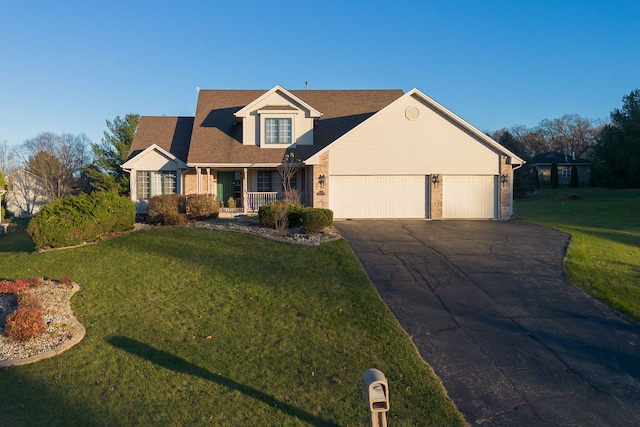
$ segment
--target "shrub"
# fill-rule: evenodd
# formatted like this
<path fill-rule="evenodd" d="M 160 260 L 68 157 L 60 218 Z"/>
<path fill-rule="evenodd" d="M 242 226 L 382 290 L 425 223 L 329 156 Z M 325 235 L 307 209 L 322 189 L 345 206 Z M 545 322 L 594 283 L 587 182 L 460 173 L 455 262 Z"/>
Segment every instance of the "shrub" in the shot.
<path fill-rule="evenodd" d="M 307 208 L 299 204 L 291 204 L 286 201 L 260 206 L 258 213 L 261 226 L 274 229 L 281 228 L 284 218 L 280 218 L 279 227 L 277 227 L 276 220 L 276 212 L 281 215 L 286 212 L 287 225 L 283 228 L 290 227 L 299 227 L 302 223 L 302 216 Z M 283 213 L 282 209 L 286 209 Z"/>
<path fill-rule="evenodd" d="M 30 287 L 34 287 L 34 288 L 43 286 L 44 284 L 45 283 L 43 278 L 41 277 L 28 277 L 28 278 L 24 280 L 29 284 Z"/>
<path fill-rule="evenodd" d="M 15 296 L 14 305 L 18 306 L 22 308 L 29 307 L 35 307 L 41 309 L 40 303 L 36 296 L 30 293 L 20 293 Z"/>
<path fill-rule="evenodd" d="M 304 232 L 308 234 L 313 234 L 317 233 L 321 231 L 328 226 L 328 220 L 327 215 L 322 209 L 314 208 L 306 208 L 302 216 L 302 227 Z"/>
<path fill-rule="evenodd" d="M 300 204 L 288 204 L 288 219 L 289 227 L 300 227 L 302 222 L 302 215 L 306 208 Z"/>
<path fill-rule="evenodd" d="M 43 207 L 29 223 L 27 230 L 36 248 L 47 247 L 59 247 L 77 245 L 87 241 L 93 241 L 107 233 L 129 230 L 133 228 L 135 219 L 135 205 L 129 198 L 120 196 L 114 192 L 98 192 L 90 194 L 82 194 L 55 201 Z"/>
<path fill-rule="evenodd" d="M 63 275 L 65 276 L 60 277 L 59 282 L 64 285 L 71 285 L 73 282 L 72 278 L 69 276 L 67 275 Z"/>
<path fill-rule="evenodd" d="M 228 208 L 235 209 L 236 207 L 236 201 L 233 197 L 229 197 L 227 201 L 227 204 Z"/>
<path fill-rule="evenodd" d="M 258 213 L 259 220 L 262 227 L 271 228 L 275 228 L 275 204 L 267 204 L 269 205 L 264 205 L 259 208 Z"/>
<path fill-rule="evenodd" d="M 327 225 L 328 227 L 332 227 L 333 226 L 333 222 L 334 214 L 332 210 L 325 208 L 317 208 L 324 213 L 327 219 Z"/>
<path fill-rule="evenodd" d="M 185 196 L 186 200 L 186 213 L 190 218 L 199 219 L 213 217 L 218 214 L 220 205 L 215 195 L 207 194 L 194 194 Z"/>
<path fill-rule="evenodd" d="M 152 197 L 149 199 L 148 212 L 154 223 L 165 225 L 177 225 L 186 223 L 186 197 L 178 194 L 166 194 Z"/>
<path fill-rule="evenodd" d="M 32 338 L 40 337 L 45 329 L 43 314 L 41 308 L 33 306 L 19 307 L 16 311 L 7 316 L 6 321 L 6 333 L 9 338 L 19 341 L 26 341 Z"/>
<path fill-rule="evenodd" d="M 13 282 L 4 280 L 0 282 L 0 294 L 6 294 L 19 293 L 25 290 L 29 287 L 29 283 L 24 280 L 18 280 Z"/>
<path fill-rule="evenodd" d="M 289 222 L 288 218 L 289 214 L 289 203 L 286 201 L 275 204 L 274 217 L 275 229 L 279 234 L 284 233 L 284 230 L 289 227 Z"/>

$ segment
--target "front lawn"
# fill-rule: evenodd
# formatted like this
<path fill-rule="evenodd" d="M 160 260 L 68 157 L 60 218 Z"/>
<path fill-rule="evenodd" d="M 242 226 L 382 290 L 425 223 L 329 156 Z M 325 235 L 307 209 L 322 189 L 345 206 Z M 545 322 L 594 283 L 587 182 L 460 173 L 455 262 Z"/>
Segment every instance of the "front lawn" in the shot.
<path fill-rule="evenodd" d="M 43 253 L 29 253 L 20 239 L 12 238 L 17 250 L 13 252 L 9 236 L 0 236 L 0 279 L 14 280 L 34 276 L 58 278 L 69 274 L 82 288 L 72 299 L 73 312 L 88 330 L 82 342 L 63 354 L 34 364 L 0 370 L 0 417 L 3 425 L 110 425 L 154 425 L 279 426 L 326 425 L 359 426 L 368 424 L 360 378 L 365 369 L 375 366 L 386 374 L 390 383 L 390 426 L 463 425 L 462 420 L 429 366 L 425 364 L 375 291 L 345 240 L 314 247 L 300 247 L 231 232 L 181 228 L 158 228 L 124 235 L 95 245 Z"/>
<path fill-rule="evenodd" d="M 640 190 L 612 190 L 597 188 L 550 189 L 546 188 L 539 191 L 538 195 L 515 201 L 515 212 L 521 219 L 557 229 L 571 234 L 571 240 L 565 261 L 565 265 L 569 280 L 617 310 L 628 315 L 636 320 L 640 320 Z M 570 197 L 575 194 L 581 197 Z"/>

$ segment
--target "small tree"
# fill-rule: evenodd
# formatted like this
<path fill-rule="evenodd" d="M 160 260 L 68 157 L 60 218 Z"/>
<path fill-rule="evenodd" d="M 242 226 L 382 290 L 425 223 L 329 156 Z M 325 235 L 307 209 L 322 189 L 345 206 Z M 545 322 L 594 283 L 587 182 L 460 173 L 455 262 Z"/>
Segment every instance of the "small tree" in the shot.
<path fill-rule="evenodd" d="M 571 168 L 570 185 L 570 187 L 574 188 L 578 188 L 579 186 L 579 178 L 578 173 L 577 166 L 573 165 Z"/>
<path fill-rule="evenodd" d="M 283 186 L 284 200 L 295 205 L 300 203 L 300 198 L 295 188 L 292 188 L 291 181 L 303 163 L 296 159 L 294 153 L 290 152 L 285 155 L 281 164 L 277 168 L 278 171 L 282 179 Z"/>
<path fill-rule="evenodd" d="M 550 175 L 550 185 L 552 189 L 557 189 L 559 186 L 558 167 L 556 162 L 553 162 L 551 166 Z"/>

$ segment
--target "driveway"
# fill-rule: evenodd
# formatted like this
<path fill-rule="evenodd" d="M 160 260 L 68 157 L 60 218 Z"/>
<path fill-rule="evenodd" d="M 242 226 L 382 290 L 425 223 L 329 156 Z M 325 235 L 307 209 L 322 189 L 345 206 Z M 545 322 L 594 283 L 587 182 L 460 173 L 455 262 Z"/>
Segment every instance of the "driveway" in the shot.
<path fill-rule="evenodd" d="M 570 236 L 528 223 L 488 221 L 341 221 L 334 224 L 348 240 L 383 299 L 412 339 L 422 356 L 433 368 L 466 420 L 472 425 L 491 426 L 640 426 L 640 325 L 620 316 L 565 280 L 563 260 Z"/>

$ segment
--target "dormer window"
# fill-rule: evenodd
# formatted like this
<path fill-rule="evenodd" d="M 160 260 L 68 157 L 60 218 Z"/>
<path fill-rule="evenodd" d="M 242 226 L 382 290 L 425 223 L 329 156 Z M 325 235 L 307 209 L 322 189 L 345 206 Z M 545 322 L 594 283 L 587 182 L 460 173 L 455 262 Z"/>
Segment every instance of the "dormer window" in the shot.
<path fill-rule="evenodd" d="M 292 144 L 292 118 L 265 118 L 265 144 Z"/>

